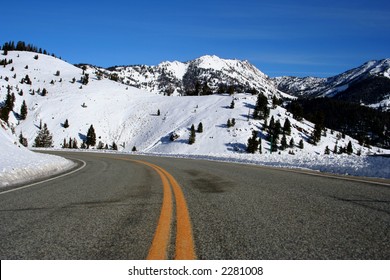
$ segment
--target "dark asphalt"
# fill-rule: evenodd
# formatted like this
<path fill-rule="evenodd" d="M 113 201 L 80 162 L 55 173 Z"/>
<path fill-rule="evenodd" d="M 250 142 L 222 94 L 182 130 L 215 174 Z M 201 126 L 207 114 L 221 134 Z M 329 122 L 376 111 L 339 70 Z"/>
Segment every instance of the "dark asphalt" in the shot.
<path fill-rule="evenodd" d="M 81 159 L 87 162 L 87 166 L 77 173 L 28 188 L 0 195 L 0 259 L 144 259 L 148 252 L 158 220 L 162 199 L 161 179 L 153 170 L 146 166 L 113 158 L 124 157 L 146 161 L 159 165 L 173 175 L 181 186 L 186 198 L 192 222 L 197 258 L 203 259 L 390 259 L 390 181 L 388 186 L 301 174 L 283 170 L 246 165 L 172 158 L 114 155 L 103 155 L 88 153 L 57 153 L 62 156 Z"/>

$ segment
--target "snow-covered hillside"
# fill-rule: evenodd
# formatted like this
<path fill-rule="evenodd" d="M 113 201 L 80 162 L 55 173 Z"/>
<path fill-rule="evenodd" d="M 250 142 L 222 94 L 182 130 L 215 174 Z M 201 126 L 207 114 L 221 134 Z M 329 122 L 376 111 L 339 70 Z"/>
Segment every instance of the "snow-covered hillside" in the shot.
<path fill-rule="evenodd" d="M 291 77 L 278 77 L 273 79 L 278 89 L 296 96 L 309 97 L 332 97 L 348 89 L 352 85 L 375 77 L 388 79 L 387 83 L 390 84 L 390 59 L 385 59 L 381 60 L 377 60 L 369 61 L 358 67 L 347 71 L 341 74 L 327 78 L 303 77 L 305 78 Z M 381 94 L 375 102 L 370 104 L 380 103 L 384 106 L 389 105 L 390 109 L 390 91 Z"/>
<path fill-rule="evenodd" d="M 251 117 L 256 103 L 256 96 L 248 93 L 234 94 L 221 94 L 202 96 L 170 96 L 158 95 L 113 81 L 100 75 L 95 69 L 90 68 L 86 71 L 53 57 L 27 52 L 10 51 L 4 58 L 13 62 L 1 68 L 0 91 L 0 100 L 4 100 L 8 91 L 15 94 L 14 112 L 10 114 L 9 124 L 14 127 L 16 135 L 23 134 L 31 148 L 39 131 L 40 123 L 46 124 L 53 137 L 53 147 L 59 148 L 70 139 L 77 141 L 79 147 L 86 138 L 88 129 L 92 124 L 96 133 L 97 144 L 110 146 L 115 142 L 121 152 L 131 152 L 134 146 L 139 152 L 182 156 L 228 158 L 233 160 L 258 162 L 265 164 L 311 168 L 326 171 L 371 176 L 390 177 L 388 169 L 382 161 L 389 158 L 380 158 L 381 162 L 378 166 L 370 159 L 370 165 L 374 168 L 367 168 L 367 154 L 389 152 L 375 147 L 369 148 L 360 146 L 357 141 L 347 136 L 343 139 L 339 133 L 328 130 L 317 145 L 310 144 L 309 140 L 314 128 L 312 123 L 305 121 L 297 121 L 282 107 L 271 108 L 270 116 L 283 125 L 287 118 L 291 123 L 291 135 L 287 135 L 287 144 L 293 139 L 294 144 L 286 149 L 271 154 L 263 120 L 255 120 Z M 246 151 L 247 141 L 255 129 L 262 140 L 262 154 L 249 155 Z M 324 155 L 326 145 L 332 151 L 335 147 L 346 147 L 350 140 L 355 154 L 359 152 L 363 156 L 341 154 Z M 203 67 L 212 62 L 213 68 L 222 69 L 228 66 L 217 58 L 210 57 L 207 63 L 204 59 L 195 62 Z M 196 142 L 192 145 L 187 144 L 192 123 L 196 129 L 200 122 L 203 124 L 203 133 L 196 133 Z M 25 99 L 28 109 L 27 119 L 23 120 L 18 117 L 22 103 Z M 175 75 L 180 76 L 183 72 L 183 65 L 176 63 Z M 227 122 L 235 118 L 235 126 L 228 127 Z M 82 84 L 85 74 L 89 74 L 88 83 Z M 26 74 L 32 84 L 21 83 L 22 79 L 26 80 Z M 297 146 L 301 139 L 304 144 L 303 150 Z M 269 90 L 269 107 L 271 107 L 271 86 Z M 171 141 L 172 134 L 179 138 Z M 69 127 L 63 126 L 68 119 Z M 48 93 L 42 95 L 44 87 Z M 234 100 L 234 108 L 229 107 Z"/>
<path fill-rule="evenodd" d="M 15 184 L 29 180 L 58 173 L 67 169 L 73 166 L 73 163 L 63 158 L 55 156 L 35 153 L 29 150 L 17 143 L 17 140 L 3 122 L 0 121 L 0 187 L 4 187 L 11 184 Z"/>
<path fill-rule="evenodd" d="M 113 67 L 108 70 L 104 69 L 99 69 L 108 75 L 117 75 L 122 82 L 151 92 L 166 95 L 185 95 L 189 93 L 198 90 L 199 94 L 207 94 L 220 91 L 221 86 L 233 86 L 237 88 L 250 90 L 254 88 L 258 90 L 262 89 L 265 94 L 288 97 L 288 95 L 278 91 L 268 76 L 263 73 L 247 61 L 243 61 L 234 59 L 222 59 L 216 56 L 206 55 L 188 62 L 184 63 L 176 61 L 172 62 L 163 62 L 156 66 L 148 66 L 144 65 Z M 199 90 L 196 89 L 198 82 Z M 207 89 L 204 88 L 207 84 Z"/>

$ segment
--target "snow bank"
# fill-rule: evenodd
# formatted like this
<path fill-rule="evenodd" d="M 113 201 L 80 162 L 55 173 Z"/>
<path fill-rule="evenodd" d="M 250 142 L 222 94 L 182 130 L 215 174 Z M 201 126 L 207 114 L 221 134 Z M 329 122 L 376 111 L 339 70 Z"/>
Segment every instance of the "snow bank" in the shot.
<path fill-rule="evenodd" d="M 318 155 L 308 154 L 307 156 L 297 155 L 289 155 L 285 154 L 279 155 L 277 153 L 271 154 L 254 155 L 245 153 L 246 154 L 219 154 L 197 155 L 175 154 L 164 154 L 138 153 L 140 154 L 158 156 L 195 159 L 229 162 L 267 166 L 286 168 L 294 168 L 305 169 L 336 174 L 369 177 L 383 178 L 390 179 L 390 157 L 370 156 L 360 156 L 352 155 L 347 157 L 342 155 Z"/>
<path fill-rule="evenodd" d="M 4 129 L 0 127 L 0 187 L 5 187 L 11 185 L 25 182 L 47 176 L 62 172 L 72 167 L 74 163 L 61 157 L 51 155 L 34 153 L 20 145 L 15 145 L 11 135 L 7 133 Z"/>

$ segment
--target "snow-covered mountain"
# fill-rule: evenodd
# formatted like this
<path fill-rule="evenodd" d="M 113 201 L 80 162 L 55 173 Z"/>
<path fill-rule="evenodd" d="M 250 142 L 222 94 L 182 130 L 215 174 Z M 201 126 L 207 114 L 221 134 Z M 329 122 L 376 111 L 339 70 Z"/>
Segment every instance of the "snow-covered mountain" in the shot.
<path fill-rule="evenodd" d="M 369 61 L 358 67 L 347 71 L 341 74 L 332 77 L 326 78 L 304 77 L 306 78 L 290 77 L 278 77 L 273 79 L 279 90 L 286 92 L 295 96 L 306 97 L 334 97 L 351 101 L 364 103 L 368 105 L 375 105 L 390 106 L 390 59 L 377 60 Z"/>
<path fill-rule="evenodd" d="M 187 64 L 173 63 L 165 63 L 167 73 L 173 77 L 184 77 L 193 68 L 210 78 L 213 73 L 223 72 L 226 79 L 246 79 L 250 87 L 257 85 L 266 92 L 271 116 L 282 125 L 289 119 L 291 126 L 291 134 L 286 137 L 287 143 L 293 142 L 288 148 L 274 153 L 270 152 L 271 143 L 267 139 L 264 120 L 255 120 L 251 117 L 258 97 L 249 93 L 219 94 L 200 96 L 167 96 L 153 93 L 124 84 L 105 77 L 98 69 L 90 67 L 84 70 L 52 56 L 20 51 L 9 51 L 7 55 L 1 56 L 10 63 L 1 67 L 0 78 L 0 101 L 4 101 L 8 92 L 15 95 L 14 109 L 9 116 L 9 125 L 17 137 L 21 132 L 28 142 L 28 146 L 32 147 L 42 124 L 46 124 L 53 137 L 53 147 L 62 149 L 64 142 L 76 141 L 79 147 L 86 138 L 87 132 L 92 124 L 95 130 L 97 146 L 110 147 L 115 143 L 120 151 L 131 152 L 134 146 L 140 152 L 187 156 L 215 157 L 283 166 L 305 167 L 328 171 L 347 172 L 351 174 L 364 174 L 368 176 L 376 176 L 371 173 L 362 173 L 369 163 L 362 157 L 333 154 L 329 156 L 324 156 L 325 147 L 330 149 L 346 147 L 350 140 L 355 154 L 388 153 L 384 149 L 362 147 L 356 140 L 349 137 L 341 138 L 341 133 L 328 131 L 317 145 L 311 144 L 309 140 L 314 130 L 314 124 L 305 120 L 301 121 L 295 120 L 290 113 L 280 106 L 272 106 L 272 95 L 281 93 L 272 87 L 272 82 L 266 76 L 246 62 L 221 60 L 215 57 L 204 57 Z M 262 154 L 258 153 L 254 155 L 246 153 L 247 142 L 253 131 L 257 131 L 262 141 Z M 191 125 L 197 126 L 203 123 L 203 133 L 196 133 L 196 142 L 192 145 L 187 144 Z M 28 107 L 26 119 L 20 119 L 23 100 Z M 380 172 L 378 176 L 390 177 L 389 173 L 380 169 L 367 169 Z M 235 126 L 228 127 L 227 122 L 235 119 Z M 257 73 L 252 82 L 249 73 Z M 302 150 L 297 144 L 302 140 L 304 146 Z M 217 81 L 208 83 L 211 89 Z M 239 70 L 233 68 L 234 64 L 239 65 Z M 64 125 L 67 119 L 69 127 Z M 176 140 L 171 141 L 172 134 Z M 213 67 L 209 72 L 207 67 Z"/>
<path fill-rule="evenodd" d="M 254 89 L 262 91 L 266 94 L 280 96 L 285 94 L 277 90 L 270 78 L 249 62 L 233 59 L 222 59 L 216 56 L 206 55 L 191 61 L 183 63 L 178 61 L 170 62 L 163 62 L 156 66 L 139 65 L 135 66 L 126 66 L 112 67 L 108 69 L 99 69 L 107 75 L 116 77 L 125 84 L 155 93 L 166 95 L 205 95 L 220 92 L 228 92 L 229 86 L 237 92 L 247 92 Z"/>

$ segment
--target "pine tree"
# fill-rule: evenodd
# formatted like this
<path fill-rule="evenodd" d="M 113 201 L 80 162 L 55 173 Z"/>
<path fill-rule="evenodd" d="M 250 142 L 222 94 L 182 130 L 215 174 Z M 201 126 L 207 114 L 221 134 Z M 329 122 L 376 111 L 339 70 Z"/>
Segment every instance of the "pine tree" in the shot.
<path fill-rule="evenodd" d="M 72 148 L 74 149 L 78 149 L 78 144 L 76 138 L 75 139 L 74 137 L 73 142 Z"/>
<path fill-rule="evenodd" d="M 299 143 L 299 148 L 302 149 L 304 148 L 304 144 L 302 138 Z"/>
<path fill-rule="evenodd" d="M 198 133 L 203 133 L 203 125 L 201 121 L 198 125 L 197 130 Z"/>
<path fill-rule="evenodd" d="M 26 147 L 28 146 L 27 138 L 24 137 L 22 133 L 23 132 L 20 132 L 19 139 L 19 143 Z"/>
<path fill-rule="evenodd" d="M 280 103 L 278 98 L 274 95 L 273 95 L 272 100 L 272 104 L 274 110 Z"/>
<path fill-rule="evenodd" d="M 21 106 L 20 113 L 20 118 L 21 120 L 25 120 L 27 116 L 28 111 L 27 106 L 25 100 L 23 100 L 23 102 Z"/>
<path fill-rule="evenodd" d="M 192 145 L 192 144 L 196 143 L 195 142 L 196 135 L 194 125 L 192 125 L 190 131 L 190 135 L 188 144 Z"/>
<path fill-rule="evenodd" d="M 137 150 L 135 145 L 134 147 L 133 145 L 132 152 L 136 152 Z"/>
<path fill-rule="evenodd" d="M 259 147 L 258 145 L 259 153 L 262 154 L 262 141 L 260 137 L 258 141 Z"/>
<path fill-rule="evenodd" d="M 326 146 L 325 149 L 324 154 L 329 155 L 330 154 L 330 150 L 328 146 Z"/>
<path fill-rule="evenodd" d="M 68 128 L 69 126 L 69 124 L 68 119 L 66 119 L 63 126 L 64 128 Z"/>
<path fill-rule="evenodd" d="M 346 151 L 348 155 L 352 154 L 353 153 L 353 149 L 351 141 L 349 141 L 347 147 Z"/>
<path fill-rule="evenodd" d="M 114 142 L 112 144 L 112 150 L 118 150 L 117 144 Z"/>
<path fill-rule="evenodd" d="M 230 109 L 234 109 L 235 105 L 235 103 L 233 99 L 230 105 Z"/>
<path fill-rule="evenodd" d="M 88 73 L 84 73 L 84 76 L 82 76 L 80 82 L 81 80 L 82 85 L 87 85 L 89 81 L 89 75 Z"/>
<path fill-rule="evenodd" d="M 9 117 L 9 113 L 13 110 L 14 105 L 15 97 L 13 93 L 11 94 L 8 92 L 6 96 L 6 100 L 4 101 L 4 105 L 1 109 L 0 117 L 3 121 L 8 122 Z"/>
<path fill-rule="evenodd" d="M 230 128 L 232 126 L 231 121 L 229 118 L 227 122 L 227 127 Z"/>
<path fill-rule="evenodd" d="M 157 115 L 157 116 L 161 116 L 159 115 L 161 114 L 159 109 L 158 108 Z"/>
<path fill-rule="evenodd" d="M 232 118 L 231 125 L 234 126 L 235 126 L 236 123 L 235 118 Z"/>
<path fill-rule="evenodd" d="M 257 136 L 258 132 L 256 131 L 252 131 L 252 137 L 251 137 L 248 139 L 247 150 L 248 153 L 252 153 L 253 154 L 258 150 L 259 142 L 257 139 Z"/>
<path fill-rule="evenodd" d="M 281 150 L 285 150 L 288 146 L 287 145 L 287 141 L 286 136 L 284 133 L 283 136 L 281 140 Z"/>
<path fill-rule="evenodd" d="M 89 146 L 95 146 L 96 144 L 96 136 L 95 131 L 93 125 L 91 125 L 87 133 L 87 137 L 86 142 L 87 148 L 89 148 Z"/>
<path fill-rule="evenodd" d="M 253 118 L 256 119 L 267 119 L 269 115 L 270 111 L 268 107 L 268 100 L 266 96 L 264 94 L 260 93 L 261 94 L 258 94 L 256 103 L 255 108 L 253 114 Z"/>
<path fill-rule="evenodd" d="M 333 152 L 335 154 L 339 153 L 338 152 L 338 148 L 337 143 L 334 147 Z"/>
<path fill-rule="evenodd" d="M 290 142 L 289 144 L 290 148 L 294 148 L 295 144 L 294 142 L 294 138 L 292 138 L 291 137 Z"/>
<path fill-rule="evenodd" d="M 43 128 L 39 131 L 37 136 L 34 141 L 34 147 L 43 147 L 47 148 L 51 147 L 53 143 L 51 134 L 47 127 L 47 126 L 46 122 L 43 126 Z"/>
<path fill-rule="evenodd" d="M 64 138 L 62 148 L 65 148 L 63 149 L 68 148 L 68 145 L 66 141 L 66 138 Z"/>
<path fill-rule="evenodd" d="M 291 135 L 291 124 L 288 118 L 285 121 L 283 128 L 283 133 L 285 133 L 287 135 Z"/>
<path fill-rule="evenodd" d="M 322 128 L 320 124 L 315 124 L 315 126 L 312 134 L 311 139 L 314 145 L 318 143 L 320 141 L 322 132 Z"/>

